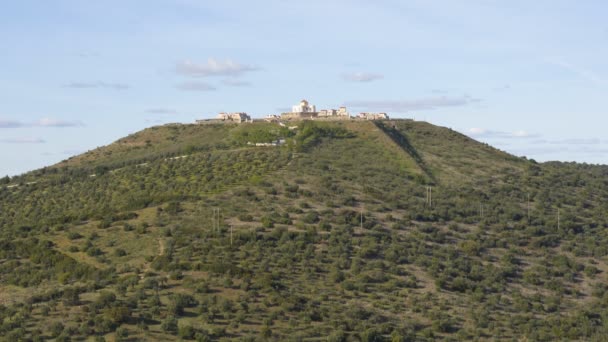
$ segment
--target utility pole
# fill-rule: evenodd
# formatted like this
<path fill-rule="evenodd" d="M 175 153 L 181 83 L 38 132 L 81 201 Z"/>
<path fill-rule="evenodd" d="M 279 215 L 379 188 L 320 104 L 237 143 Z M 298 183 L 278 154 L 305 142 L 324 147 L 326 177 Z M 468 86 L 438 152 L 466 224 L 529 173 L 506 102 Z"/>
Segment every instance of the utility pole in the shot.
<path fill-rule="evenodd" d="M 558 208 L 557 211 L 558 228 L 558 232 L 560 229 L 561 224 L 560 219 L 560 208 Z"/>
<path fill-rule="evenodd" d="M 362 206 L 360 214 L 360 227 L 362 231 L 363 229 L 363 213 L 364 207 Z"/>
<path fill-rule="evenodd" d="M 215 224 L 216 220 L 215 219 L 216 208 L 212 208 L 212 231 L 215 231 Z"/>
<path fill-rule="evenodd" d="M 530 223 L 530 195 L 528 192 L 527 197 L 527 215 L 528 223 Z"/>
<path fill-rule="evenodd" d="M 233 227 L 234 226 L 230 225 L 230 244 L 232 248 L 233 242 Z"/>
<path fill-rule="evenodd" d="M 214 232 L 220 230 L 220 208 L 213 208 L 212 221 L 212 228 Z"/>

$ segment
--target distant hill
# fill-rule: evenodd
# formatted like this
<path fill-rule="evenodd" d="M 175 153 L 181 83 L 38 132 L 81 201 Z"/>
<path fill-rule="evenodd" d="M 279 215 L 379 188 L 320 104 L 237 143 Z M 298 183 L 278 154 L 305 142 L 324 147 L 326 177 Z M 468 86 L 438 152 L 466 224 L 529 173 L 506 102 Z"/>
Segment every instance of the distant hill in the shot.
<path fill-rule="evenodd" d="M 97 340 L 388 341 L 478 340 L 603 340 L 608 332 L 608 167 L 571 163 L 542 163 L 515 157 L 449 129 L 410 120 L 298 122 L 296 130 L 265 122 L 241 124 L 155 126 L 55 165 L 3 181 L 0 190 L 0 335 L 9 340 Z"/>

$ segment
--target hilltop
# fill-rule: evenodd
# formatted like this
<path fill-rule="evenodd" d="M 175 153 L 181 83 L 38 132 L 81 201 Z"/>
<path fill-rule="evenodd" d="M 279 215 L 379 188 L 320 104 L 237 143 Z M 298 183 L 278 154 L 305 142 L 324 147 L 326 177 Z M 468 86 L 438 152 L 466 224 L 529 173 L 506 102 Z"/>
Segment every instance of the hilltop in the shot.
<path fill-rule="evenodd" d="M 152 127 L 55 165 L 6 180 L 0 187 L 0 334 L 11 340 L 73 339 L 142 340 L 319 340 L 323 341 L 504 340 L 601 340 L 607 332 L 608 280 L 608 167 L 569 163 L 540 163 L 511 155 L 446 128 L 410 120 L 299 122 L 296 130 L 273 123 L 178 125 Z"/>

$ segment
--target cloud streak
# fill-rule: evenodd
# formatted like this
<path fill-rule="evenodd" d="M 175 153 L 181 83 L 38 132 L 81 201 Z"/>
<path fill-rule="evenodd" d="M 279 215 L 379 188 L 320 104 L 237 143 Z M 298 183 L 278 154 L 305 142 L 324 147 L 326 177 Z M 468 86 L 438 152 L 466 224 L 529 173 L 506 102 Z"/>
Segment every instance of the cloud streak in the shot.
<path fill-rule="evenodd" d="M 206 91 L 215 91 L 216 87 L 207 83 L 201 82 L 184 82 L 175 86 L 178 90 L 185 91 L 197 91 L 201 92 Z"/>
<path fill-rule="evenodd" d="M 48 118 L 44 118 L 34 122 L 32 126 L 37 127 L 80 127 L 85 125 L 82 122 L 78 121 L 71 121 L 52 119 Z"/>
<path fill-rule="evenodd" d="M 93 82 L 72 82 L 63 86 L 67 88 L 78 89 L 102 89 L 121 90 L 125 90 L 130 88 L 130 86 L 126 84 L 120 83 L 111 83 L 100 81 Z"/>
<path fill-rule="evenodd" d="M 8 120 L 0 119 L 0 128 L 14 128 L 23 127 L 23 123 L 21 122 L 16 121 L 12 120 Z"/>
<path fill-rule="evenodd" d="M 588 146 L 599 145 L 603 144 L 608 143 L 608 141 L 597 138 L 567 138 L 569 139 L 549 140 L 545 139 L 541 139 L 533 141 L 534 144 L 563 145 L 569 145 L 582 146 L 586 145 Z"/>
<path fill-rule="evenodd" d="M 536 138 L 540 137 L 540 135 L 527 132 L 528 131 L 521 130 L 510 132 L 491 130 L 486 129 L 482 128 L 470 128 L 464 133 L 470 136 L 475 138 L 496 139 L 525 139 Z"/>
<path fill-rule="evenodd" d="M 454 107 L 465 106 L 480 102 L 481 100 L 469 96 L 451 97 L 442 96 L 440 97 L 433 97 L 420 99 L 399 101 L 349 101 L 345 102 L 344 106 L 352 107 L 358 110 L 371 111 L 393 112 L 402 113 L 408 112 L 414 110 L 431 110 L 448 107 Z"/>
<path fill-rule="evenodd" d="M 11 128 L 34 127 L 57 127 L 61 128 L 68 127 L 80 127 L 85 125 L 79 121 L 72 121 L 62 120 L 47 118 L 43 118 L 33 122 L 26 122 L 11 120 L 0 120 L 0 128 Z"/>
<path fill-rule="evenodd" d="M 177 110 L 166 108 L 152 108 L 148 109 L 144 112 L 151 114 L 176 114 L 177 112 Z"/>
<path fill-rule="evenodd" d="M 198 63 L 187 60 L 178 62 L 175 67 L 175 72 L 181 75 L 200 78 L 218 76 L 226 76 L 237 77 L 242 75 L 247 72 L 259 70 L 259 68 L 255 66 L 241 64 L 228 59 L 223 61 L 212 58 L 210 57 L 206 63 Z"/>
<path fill-rule="evenodd" d="M 346 73 L 341 75 L 341 76 L 344 81 L 351 82 L 366 83 L 382 79 L 384 78 L 384 76 L 380 74 L 372 73 L 361 72 L 357 72 L 355 73 Z"/>
<path fill-rule="evenodd" d="M 581 78 L 585 80 L 598 86 L 604 86 L 608 85 L 608 80 L 595 72 L 579 66 L 568 62 L 560 58 L 554 58 L 549 60 L 549 63 L 558 66 L 567 70 L 577 75 Z"/>
<path fill-rule="evenodd" d="M 239 79 L 226 79 L 222 81 L 222 84 L 233 87 L 248 87 L 252 85 L 250 82 L 238 80 Z"/>
<path fill-rule="evenodd" d="M 47 142 L 43 139 L 39 138 L 11 138 L 7 139 L 0 139 L 0 143 L 17 144 L 40 144 L 45 143 Z"/>

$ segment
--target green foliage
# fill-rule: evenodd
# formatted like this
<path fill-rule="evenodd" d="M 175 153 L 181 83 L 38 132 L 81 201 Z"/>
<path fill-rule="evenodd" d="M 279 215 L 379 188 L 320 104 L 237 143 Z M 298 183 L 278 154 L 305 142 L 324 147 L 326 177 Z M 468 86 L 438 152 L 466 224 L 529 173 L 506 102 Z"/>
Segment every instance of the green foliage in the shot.
<path fill-rule="evenodd" d="M 540 163 L 515 158 L 449 130 L 418 122 L 396 120 L 376 124 L 369 122 L 301 122 L 293 132 L 271 123 L 150 129 L 66 162 L 63 167 L 42 169 L 10 180 L 15 188 L 0 187 L 0 335 L 10 340 L 89 340 L 107 335 L 118 340 L 326 340 L 330 341 L 507 340 L 601 340 L 606 335 L 608 228 L 608 167 L 565 163 Z M 264 142 L 271 136 L 296 141 L 297 153 L 291 154 L 291 147 L 250 147 L 249 140 Z M 433 205 L 427 202 L 427 188 L 432 183 Z M 219 223 L 212 214 L 214 208 L 221 208 Z M 560 208 L 560 227 L 557 223 L 556 208 Z"/>
<path fill-rule="evenodd" d="M 93 279 L 97 277 L 107 275 L 108 271 L 101 271 L 87 265 L 82 264 L 64 254 L 58 252 L 52 248 L 53 244 L 48 241 L 40 240 L 32 238 L 15 241 L 0 240 L 0 259 L 5 259 L 4 263 L 0 264 L 0 283 L 16 285 L 26 287 L 38 285 L 44 281 L 53 280 L 60 280 L 63 282 L 71 282 L 79 280 Z"/>
<path fill-rule="evenodd" d="M 232 132 L 232 138 L 235 143 L 241 145 L 260 143 L 270 143 L 278 141 L 280 139 L 286 139 L 291 137 L 295 134 L 285 127 L 271 124 L 258 124 L 256 125 L 241 125 Z"/>
<path fill-rule="evenodd" d="M 361 341 L 364 342 L 383 342 L 386 340 L 385 339 L 382 334 L 375 329 L 374 328 L 370 328 L 365 331 L 365 332 L 361 334 Z"/>
<path fill-rule="evenodd" d="M 10 177 L 9 176 L 5 176 L 5 177 L 0 178 L 0 185 L 8 185 L 11 181 Z"/>
<path fill-rule="evenodd" d="M 178 336 L 183 339 L 190 340 L 194 338 L 196 333 L 196 332 L 192 326 L 188 325 L 180 325 L 178 329 Z"/>
<path fill-rule="evenodd" d="M 319 123 L 311 121 L 303 121 L 299 127 L 299 131 L 295 138 L 298 151 L 304 151 L 320 143 L 324 139 L 338 139 L 351 138 L 355 136 L 354 133 L 343 128 L 327 124 Z"/>
<path fill-rule="evenodd" d="M 177 319 L 173 316 L 169 316 L 162 322 L 161 326 L 162 330 L 168 333 L 175 334 L 177 334 L 178 330 L 178 323 Z"/>

